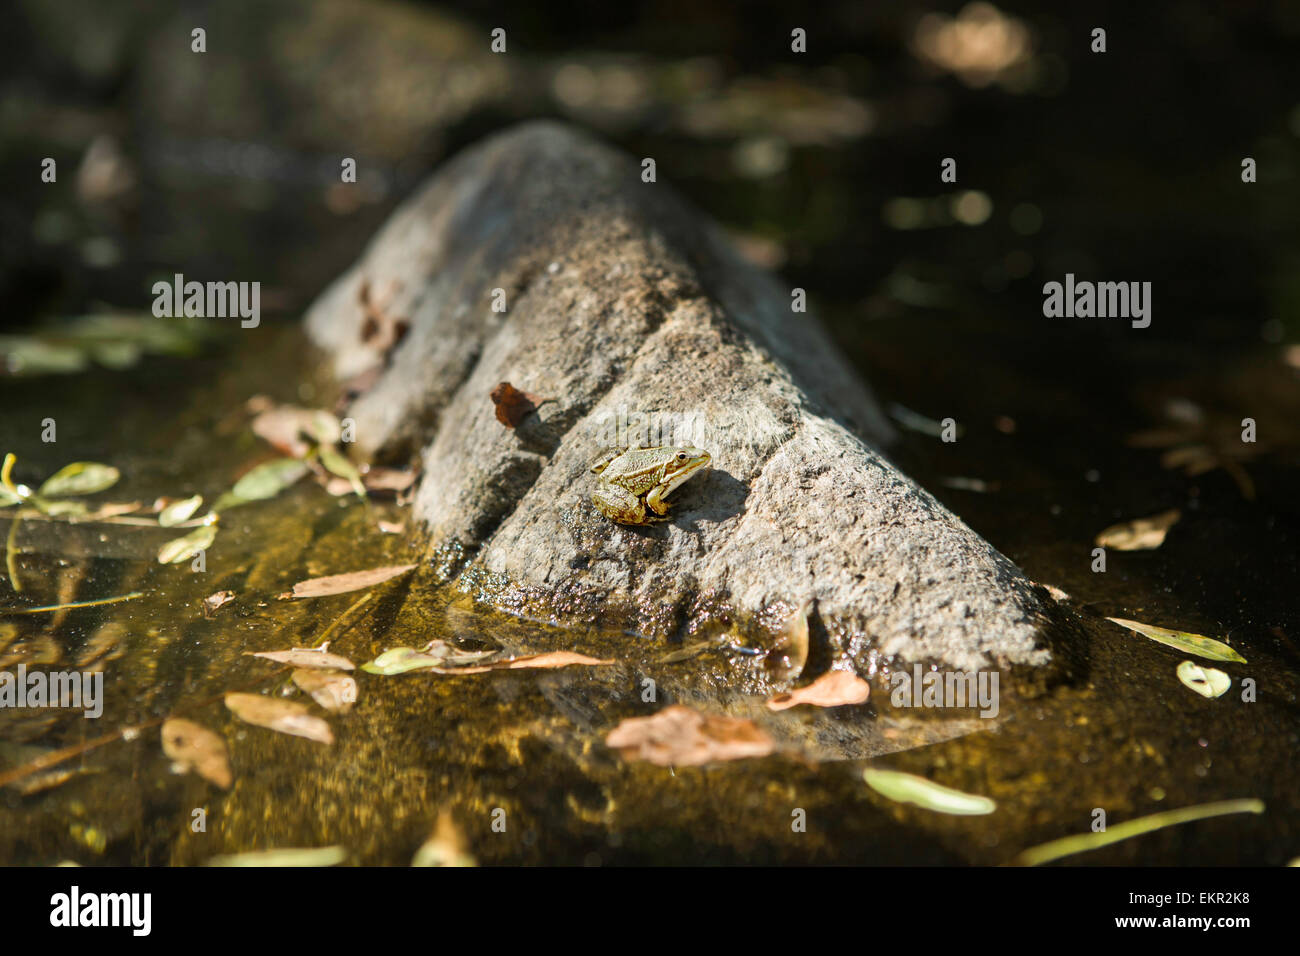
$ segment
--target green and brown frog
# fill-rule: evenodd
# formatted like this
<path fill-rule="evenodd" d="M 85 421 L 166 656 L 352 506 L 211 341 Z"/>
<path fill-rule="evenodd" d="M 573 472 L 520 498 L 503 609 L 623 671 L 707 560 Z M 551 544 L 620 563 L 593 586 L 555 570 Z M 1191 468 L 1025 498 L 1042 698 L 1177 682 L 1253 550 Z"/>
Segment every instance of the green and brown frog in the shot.
<path fill-rule="evenodd" d="M 708 466 L 712 456 L 700 448 L 687 446 L 660 446 L 654 447 L 606 450 L 592 465 L 590 470 L 599 476 L 592 494 L 592 501 L 600 512 L 617 523 L 632 525 L 647 525 L 666 520 L 670 507 L 665 498 L 687 480 Z"/>

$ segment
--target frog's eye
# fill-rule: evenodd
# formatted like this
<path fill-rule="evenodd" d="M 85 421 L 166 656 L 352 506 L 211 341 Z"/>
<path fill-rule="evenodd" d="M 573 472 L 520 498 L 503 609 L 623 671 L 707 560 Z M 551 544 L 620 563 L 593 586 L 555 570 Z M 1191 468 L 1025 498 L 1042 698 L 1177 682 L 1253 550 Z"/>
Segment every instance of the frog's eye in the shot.
<path fill-rule="evenodd" d="M 683 463 L 687 461 L 688 455 L 684 452 L 678 452 L 675 457 L 677 461 Z"/>

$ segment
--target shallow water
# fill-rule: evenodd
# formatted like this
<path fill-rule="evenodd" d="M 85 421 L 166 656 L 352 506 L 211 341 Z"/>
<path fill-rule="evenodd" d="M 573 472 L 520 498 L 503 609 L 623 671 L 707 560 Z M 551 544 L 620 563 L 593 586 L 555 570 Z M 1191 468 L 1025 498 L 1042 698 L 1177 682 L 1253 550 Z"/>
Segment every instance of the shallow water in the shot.
<path fill-rule="evenodd" d="M 24 522 L 16 534 L 22 595 L 4 594 L 5 608 L 145 592 L 132 602 L 0 619 L 4 667 L 75 668 L 92 640 L 114 641 L 120 656 L 103 660 L 105 708 L 97 721 L 60 711 L 0 711 L 0 774 L 50 751 L 178 713 L 221 733 L 228 742 L 236 782 L 228 793 L 169 768 L 155 724 L 1 789 L 0 858 L 12 863 L 197 864 L 221 854 L 280 847 L 344 846 L 351 862 L 407 864 L 445 809 L 479 862 L 626 863 L 669 862 L 1002 863 L 1032 844 L 1088 829 L 1097 807 L 1114 823 L 1156 811 L 1236 797 L 1262 798 L 1268 811 L 1186 824 L 1073 858 L 1086 863 L 1281 863 L 1300 854 L 1300 803 L 1294 757 L 1300 742 L 1295 601 L 1280 583 L 1295 572 L 1296 517 L 1280 494 L 1294 473 L 1271 458 L 1250 464 L 1260 498 L 1249 504 L 1221 473 L 1193 483 L 1157 467 L 1155 453 L 1124 448 L 1105 415 L 1079 414 L 1081 432 L 1065 443 L 1040 430 L 1069 400 L 1045 387 L 1038 396 L 990 385 L 964 403 L 965 437 L 954 446 L 911 434 L 894 453 L 909 470 L 1038 580 L 1069 592 L 1052 636 L 1057 663 L 1048 682 L 1006 674 L 997 719 L 900 709 L 890 704 L 885 663 L 865 707 L 769 714 L 747 690 L 752 660 L 739 654 L 663 664 L 671 646 L 625 634 L 574 632 L 492 613 L 438 582 L 430 565 L 368 591 L 292 602 L 276 596 L 306 577 L 420 560 L 419 535 L 382 534 L 377 522 L 406 520 L 397 504 L 331 497 L 312 482 L 227 513 L 203 571 L 157 565 L 152 555 L 174 533 L 161 529 Z M 58 421 L 58 443 L 41 444 L 37 427 L 5 435 L 29 483 L 71 459 L 105 460 L 124 472 L 112 501 L 204 493 L 210 500 L 268 450 L 248 431 L 241 404 L 252 394 L 323 404 L 310 359 L 294 329 L 270 329 L 244 336 L 203 360 L 150 360 L 133 371 L 3 383 L 5 407 Z M 293 694 L 285 670 L 245 652 L 315 644 L 322 638 L 358 664 L 395 645 L 420 646 L 432 639 L 519 651 L 571 649 L 618 661 L 614 666 L 462 675 L 358 676 L 360 701 L 348 715 L 328 715 L 336 740 L 331 747 L 240 723 L 220 702 L 231 689 Z M 768 758 L 677 770 L 623 762 L 602 740 L 620 719 L 657 710 L 639 697 L 646 676 L 657 680 L 660 706 L 676 700 L 754 717 L 788 749 Z M 1173 676 L 1182 654 L 1100 621 L 1109 614 L 1230 638 L 1250 664 L 1226 666 L 1235 688 L 1215 701 L 1195 696 Z M 883 799 L 861 782 L 868 760 L 997 800 L 990 816 L 950 817 Z M 1106 524 L 1178 504 L 1186 514 L 1158 552 L 1112 553 L 1106 575 L 1088 570 L 1090 538 Z M 956 372 L 935 382 L 878 360 L 919 348 L 906 330 L 882 327 L 876 365 L 893 396 L 924 386 L 932 415 L 950 398 L 975 394 Z M 986 494 L 942 486 L 954 474 L 999 483 Z M 224 588 L 239 596 L 207 619 L 202 598 Z M 1240 703 L 1237 681 L 1249 675 L 1259 683 L 1258 703 Z M 1016 440 L 990 426 L 997 413 L 1016 419 Z M 206 831 L 190 829 L 195 809 L 206 808 Z M 966 357 L 990 346 L 980 337 L 964 344 Z M 806 812 L 806 832 L 791 829 L 798 809 Z M 492 829 L 499 809 L 507 830 Z"/>

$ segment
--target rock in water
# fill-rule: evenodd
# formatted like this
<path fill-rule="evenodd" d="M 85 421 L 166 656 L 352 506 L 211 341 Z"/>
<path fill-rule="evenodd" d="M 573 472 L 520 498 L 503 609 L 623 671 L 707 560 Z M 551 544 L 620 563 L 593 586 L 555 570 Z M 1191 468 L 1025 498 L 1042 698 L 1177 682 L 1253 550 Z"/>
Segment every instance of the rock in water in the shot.
<path fill-rule="evenodd" d="M 572 624 L 601 623 L 658 637 L 726 620 L 776 628 L 798 608 L 811 607 L 835 654 L 846 654 L 865 670 L 881 656 L 935 662 L 958 669 L 1048 662 L 1034 589 L 1017 568 L 881 455 L 893 432 L 872 397 L 811 316 L 791 311 L 791 291 L 739 257 L 719 230 L 661 183 L 642 182 L 640 163 L 565 125 L 537 121 L 505 131 L 455 157 L 395 213 L 358 262 L 317 300 L 306 319 L 311 338 L 331 354 L 336 376 L 370 380 L 350 409 L 361 448 L 385 460 L 422 454 L 424 473 L 414 510 L 430 534 L 431 558 L 476 596 L 516 613 Z M 702 446 L 712 454 L 712 469 L 676 490 L 671 521 L 648 528 L 617 526 L 594 510 L 588 465 L 603 445 L 664 443 Z M 513 430 L 499 423 L 490 393 L 502 382 L 546 399 Z M 387 321 L 410 320 L 401 342 L 375 335 L 377 309 Z"/>

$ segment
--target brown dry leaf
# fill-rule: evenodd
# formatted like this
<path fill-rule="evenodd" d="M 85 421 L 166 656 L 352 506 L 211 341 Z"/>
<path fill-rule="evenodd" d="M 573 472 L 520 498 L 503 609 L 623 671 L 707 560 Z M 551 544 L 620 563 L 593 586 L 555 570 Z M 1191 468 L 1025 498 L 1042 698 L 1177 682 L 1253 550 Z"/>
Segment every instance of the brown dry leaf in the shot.
<path fill-rule="evenodd" d="M 1124 551 L 1145 550 L 1156 549 L 1162 545 L 1169 529 L 1181 518 L 1181 512 L 1177 509 L 1171 509 L 1155 515 L 1109 526 L 1097 535 L 1095 542 L 1098 546 Z"/>
<path fill-rule="evenodd" d="M 389 566 L 310 579 L 294 584 L 291 594 L 291 598 L 309 598 L 336 595 L 362 589 L 391 579 L 415 568 L 415 563 L 405 565 Z"/>
<path fill-rule="evenodd" d="M 308 713 L 306 705 L 296 702 L 264 697 L 256 694 L 240 693 L 230 693 L 225 696 L 225 704 L 236 716 L 248 723 L 283 733 L 302 737 L 329 745 L 333 743 L 333 734 L 327 722 Z"/>
<path fill-rule="evenodd" d="M 233 781 L 225 742 L 219 735 L 196 723 L 182 718 L 171 718 L 164 722 L 161 729 L 163 751 L 173 763 L 177 772 L 195 771 L 203 778 L 224 789 L 229 789 Z"/>
<path fill-rule="evenodd" d="M 358 699 L 357 683 L 354 678 L 337 669 L 297 669 L 292 674 L 292 680 L 297 687 L 310 695 L 325 710 L 338 713 L 347 713 Z"/>
<path fill-rule="evenodd" d="M 253 656 L 270 660 L 279 663 L 290 664 L 298 668 L 321 669 L 335 669 L 349 671 L 355 670 L 355 665 L 349 659 L 329 652 L 324 648 L 293 648 L 288 650 L 256 652 L 246 652 L 246 656 Z"/>
<path fill-rule="evenodd" d="M 826 673 L 811 684 L 788 693 L 776 695 L 767 701 L 768 709 L 775 711 L 783 710 L 802 704 L 806 704 L 821 707 L 833 707 L 866 703 L 869 697 L 871 685 L 850 671 L 837 670 Z"/>
<path fill-rule="evenodd" d="M 205 618 L 212 618 L 218 610 L 226 604 L 234 600 L 236 596 L 234 591 L 229 590 L 223 590 L 214 593 L 205 598 L 202 603 L 202 607 Z"/>
<path fill-rule="evenodd" d="M 496 419 L 508 428 L 515 429 L 527 415 L 536 411 L 537 406 L 547 400 L 536 395 L 518 390 L 508 382 L 501 382 L 491 390 L 490 397 L 495 406 Z"/>
<path fill-rule="evenodd" d="M 404 532 L 406 526 L 404 522 L 392 522 L 381 520 L 377 522 L 378 530 L 386 534 L 400 534 Z"/>
<path fill-rule="evenodd" d="M 382 304 L 372 297 L 370 279 L 363 279 L 358 290 L 358 300 L 363 312 L 363 320 L 360 333 L 362 342 L 385 358 L 402 341 L 409 330 L 409 319 L 402 317 L 391 317 L 388 313 L 387 308 L 397 290 L 397 285 L 392 285 Z"/>
<path fill-rule="evenodd" d="M 777 643 L 765 656 L 765 666 L 778 681 L 787 681 L 796 679 L 802 672 L 806 664 L 809 648 L 809 633 L 808 618 L 810 605 L 805 604 L 794 612 L 787 622 Z"/>
<path fill-rule="evenodd" d="M 713 762 L 765 756 L 775 751 L 775 743 L 751 720 L 701 713 L 681 705 L 672 705 L 649 717 L 624 719 L 606 738 L 606 745 L 617 750 L 624 759 L 646 761 L 662 766 L 695 766 Z"/>

